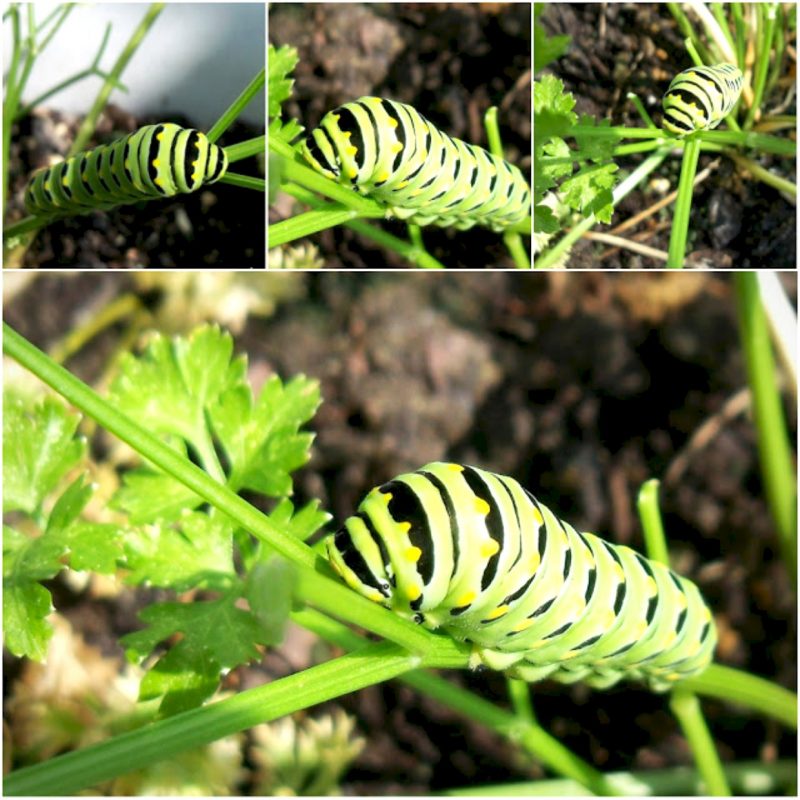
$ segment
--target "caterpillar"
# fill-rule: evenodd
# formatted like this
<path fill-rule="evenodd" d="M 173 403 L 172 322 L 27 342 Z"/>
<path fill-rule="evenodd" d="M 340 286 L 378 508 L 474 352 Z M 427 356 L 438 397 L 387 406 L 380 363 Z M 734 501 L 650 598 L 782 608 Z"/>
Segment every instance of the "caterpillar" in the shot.
<path fill-rule="evenodd" d="M 737 101 L 742 90 L 743 78 L 741 71 L 735 66 L 725 63 L 714 66 L 692 67 L 676 75 L 671 82 L 662 100 L 664 112 L 663 128 L 679 137 L 698 131 L 713 129 L 730 113 Z"/>
<path fill-rule="evenodd" d="M 223 149 L 209 141 L 205 134 L 170 123 L 145 126 L 130 134 L 113 142 L 76 155 L 34 174 L 25 191 L 25 208 L 32 215 L 54 214 L 65 215 L 83 214 L 98 209 L 105 209 L 154 197 L 166 197 L 197 190 L 200 186 L 218 181 L 227 170 L 228 160 Z"/>
<path fill-rule="evenodd" d="M 610 544 L 592 533 L 582 533 L 560 520 L 514 479 L 469 466 L 436 462 L 401 476 L 369 492 L 356 510 L 335 533 L 326 538 L 327 557 L 334 570 L 352 589 L 408 619 L 473 645 L 472 666 L 484 665 L 530 682 L 549 677 L 565 684 L 581 680 L 596 688 L 607 688 L 623 678 L 642 680 L 657 692 L 666 690 L 682 679 L 700 672 L 710 663 L 717 638 L 711 614 L 695 585 L 660 563 L 650 561 L 628 547 Z"/>
<path fill-rule="evenodd" d="M 441 131 L 411 106 L 379 97 L 363 97 L 328 112 L 304 141 L 301 150 L 308 163 L 323 175 L 349 185 L 387 205 L 388 215 L 421 225 L 453 226 L 461 231 L 478 224 L 500 232 L 530 215 L 531 196 L 529 186 L 518 168 L 480 147 L 468 144 Z"/>

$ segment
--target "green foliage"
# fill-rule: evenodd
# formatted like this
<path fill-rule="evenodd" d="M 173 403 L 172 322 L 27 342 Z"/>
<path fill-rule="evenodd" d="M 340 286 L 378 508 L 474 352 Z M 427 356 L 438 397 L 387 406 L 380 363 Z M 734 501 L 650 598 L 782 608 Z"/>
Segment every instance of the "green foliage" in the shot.
<path fill-rule="evenodd" d="M 565 35 L 549 37 L 538 21 L 545 6 L 541 3 L 534 3 L 534 42 L 533 46 L 534 62 L 534 74 L 538 74 L 545 66 L 565 53 L 571 41 L 571 37 Z"/>
<path fill-rule="evenodd" d="M 13 654 L 42 661 L 53 630 L 46 618 L 52 610 L 52 597 L 41 581 L 53 579 L 64 567 L 108 573 L 114 572 L 121 552 L 119 532 L 116 526 L 83 521 L 80 517 L 95 488 L 86 482 L 86 445 L 75 433 L 81 417 L 68 411 L 62 402 L 48 397 L 32 407 L 29 399 L 7 388 L 4 394 L 3 443 L 4 512 L 10 515 L 3 533 L 3 617 L 5 644 Z"/>
<path fill-rule="evenodd" d="M 286 45 L 277 49 L 270 43 L 268 49 L 268 114 L 270 118 L 279 116 L 282 103 L 291 96 L 294 80 L 288 77 L 298 62 L 297 50 L 293 47 Z"/>
<path fill-rule="evenodd" d="M 270 583 L 268 597 L 256 590 L 249 575 L 240 576 L 234 566 L 237 552 L 245 570 L 267 575 L 276 570 L 270 550 L 255 543 L 228 516 L 204 506 L 202 499 L 172 477 L 147 465 L 127 472 L 112 505 L 126 514 L 133 528 L 126 534 L 126 563 L 129 581 L 183 592 L 202 589 L 223 593 L 217 600 L 151 605 L 140 616 L 151 627 L 124 637 L 129 657 L 144 660 L 164 641 L 180 633 L 180 641 L 160 657 L 142 683 L 142 698 L 163 697 L 161 711 L 168 714 L 197 704 L 215 692 L 221 673 L 258 657 L 257 646 L 279 642 L 283 623 L 288 615 L 291 580 L 283 579 Z M 203 326 L 185 338 L 152 337 L 142 356 L 124 355 L 108 396 L 112 404 L 183 453 L 192 453 L 203 468 L 234 491 L 245 490 L 281 500 L 270 515 L 288 532 L 305 539 L 329 519 L 314 501 L 296 512 L 288 497 L 292 492 L 291 472 L 307 462 L 313 435 L 299 431 L 320 405 L 318 383 L 301 375 L 284 384 L 276 375 L 267 380 L 256 397 L 246 380 L 247 359 L 234 356 L 232 337 L 213 326 Z M 280 619 L 265 613 L 265 607 L 281 610 Z"/>
<path fill-rule="evenodd" d="M 148 627 L 124 638 L 129 658 L 154 662 L 141 685 L 142 699 L 162 698 L 161 713 L 168 714 L 199 704 L 215 691 L 222 673 L 261 656 L 258 648 L 280 642 L 289 612 L 294 572 L 268 547 L 173 477 L 150 465 L 138 465 L 126 471 L 109 507 L 122 514 L 115 524 L 82 518 L 94 489 L 77 470 L 86 459 L 86 445 L 75 434 L 79 419 L 56 400 L 46 399 L 30 411 L 30 400 L 6 392 L 4 406 L 4 456 L 5 512 L 14 514 L 4 533 L 4 618 L 7 646 L 16 655 L 42 659 L 52 632 L 46 618 L 52 609 L 50 592 L 41 584 L 67 567 L 111 574 L 123 566 L 127 582 L 177 592 L 208 592 L 190 603 L 170 602 L 147 606 L 140 616 Z M 108 401 L 184 456 L 192 456 L 209 474 L 235 492 L 247 491 L 275 503 L 268 518 L 288 534 L 304 541 L 330 518 L 314 501 L 297 510 L 292 502 L 292 472 L 307 462 L 313 435 L 300 430 L 313 416 L 321 400 L 317 382 L 300 375 L 285 383 L 272 375 L 255 395 L 247 380 L 247 359 L 234 355 L 232 337 L 215 326 L 201 326 L 185 337 L 152 336 L 142 355 L 122 354 Z"/>
<path fill-rule="evenodd" d="M 573 210 L 587 217 L 593 215 L 598 221 L 610 223 L 614 208 L 612 191 L 618 180 L 618 167 L 613 160 L 614 148 L 620 138 L 612 129 L 608 120 L 598 123 L 589 115 L 582 115 L 579 121 L 573 110 L 575 101 L 572 95 L 564 91 L 564 84 L 554 76 L 546 75 L 534 83 L 534 231 L 538 233 L 556 233 L 562 226 L 549 206 L 543 203 L 547 192 L 557 191 L 560 200 Z M 567 137 L 575 140 L 578 149 L 572 149 L 566 142 Z M 601 129 L 602 135 L 595 135 Z"/>

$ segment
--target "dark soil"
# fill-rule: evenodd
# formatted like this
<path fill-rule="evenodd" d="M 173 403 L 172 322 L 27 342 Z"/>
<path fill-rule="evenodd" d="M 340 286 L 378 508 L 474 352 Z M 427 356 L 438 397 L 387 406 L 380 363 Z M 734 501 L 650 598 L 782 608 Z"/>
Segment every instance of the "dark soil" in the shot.
<path fill-rule="evenodd" d="M 358 276 L 328 273 L 307 276 L 306 297 L 280 306 L 272 319 L 250 319 L 236 343 L 248 356 L 254 380 L 274 370 L 286 378 L 302 371 L 321 380 L 324 402 L 315 419 L 313 461 L 296 476 L 296 501 L 318 497 L 338 521 L 350 514 L 369 487 L 440 457 L 475 464 L 516 477 L 545 503 L 575 525 L 641 550 L 643 546 L 634 503 L 641 482 L 655 475 L 663 480 L 661 498 L 674 568 L 697 583 L 712 608 L 719 631 L 718 661 L 796 687 L 796 596 L 777 553 L 777 539 L 763 498 L 753 426 L 745 413 L 723 421 L 702 446 L 689 446 L 691 437 L 746 385 L 730 280 L 709 273 L 608 275 L 428 274 Z M 548 775 L 541 766 L 486 729 L 394 682 L 337 700 L 355 717 L 368 745 L 345 779 L 346 794 L 426 794 L 452 788 L 529 779 Z M 651 768 L 690 763 L 690 756 L 665 697 L 625 683 L 605 692 L 544 682 L 531 686 L 538 721 L 569 748 L 604 771 Z M 51 346 L 88 309 L 133 286 L 127 276 L 41 276 L 6 307 L 5 320 L 41 346 Z M 794 758 L 797 744 L 793 732 L 739 707 L 702 700 L 712 734 L 724 760 Z M 62 587 L 55 600 L 90 642 L 113 647 L 114 638 L 136 626 L 132 603 L 114 611 Z M 321 657 L 308 640 L 293 634 L 282 649 L 268 653 L 264 663 L 229 677 L 230 686 L 246 686 L 301 670 Z M 90 382 L 98 378 L 125 329 L 117 326 L 90 343 L 69 366 Z M 509 705 L 501 674 L 457 672 L 446 676 L 500 705 Z M 796 304 L 796 277 L 786 273 L 782 281 Z M 790 437 L 796 437 L 796 415 L 789 409 Z M 274 285 L 295 275 L 264 275 Z M 147 306 L 157 309 L 159 296 L 150 295 Z"/>
<path fill-rule="evenodd" d="M 222 183 L 191 194 L 182 194 L 164 201 L 150 201 L 86 215 L 67 217 L 40 230 L 23 256 L 21 266 L 44 268 L 116 268 L 147 267 L 170 268 L 263 268 L 265 264 L 265 211 L 263 195 Z M 39 168 L 52 165 L 55 156 L 65 156 L 81 122 L 78 118 L 65 118 L 53 111 L 37 111 L 34 115 L 23 119 L 12 130 L 11 188 L 12 200 L 6 226 L 27 216 L 22 203 L 24 190 L 31 173 Z M 136 119 L 114 107 L 109 107 L 101 117 L 92 146 L 109 143 L 144 125 L 164 121 L 160 119 Z M 264 134 L 262 130 L 236 122 L 220 141 L 222 146 Z M 254 176 L 263 175 L 263 166 L 252 158 L 236 163 L 235 172 Z M 177 115 L 168 116 L 170 121 L 191 128 L 191 122 Z M 19 255 L 7 255 L 4 267 L 18 266 Z"/>
<path fill-rule="evenodd" d="M 550 35 L 568 34 L 573 41 L 565 55 L 548 65 L 545 72 L 557 76 L 576 99 L 575 113 L 610 119 L 612 125 L 642 127 L 642 121 L 626 94 L 635 92 L 657 125 L 661 120 L 661 98 L 675 74 L 691 66 L 679 29 L 665 4 L 642 3 L 578 4 L 548 3 L 540 22 Z M 794 269 L 796 262 L 796 208 L 777 191 L 737 170 L 731 161 L 723 156 L 708 178 L 694 190 L 687 257 L 712 269 Z M 621 251 L 583 240 L 574 247 L 567 267 L 603 269 L 663 267 L 663 263 L 626 251 Z M 666 252 L 668 248 L 673 206 L 668 207 L 624 235 L 638 234 L 636 240 Z M 619 203 L 610 226 L 597 225 L 597 231 L 608 231 L 660 199 L 662 194 L 636 190 Z M 763 167 L 793 183 L 796 178 L 796 160 L 751 151 L 747 155 Z M 665 161 L 647 184 L 650 190 L 656 177 L 669 180 L 665 194 L 677 188 L 681 164 L 677 155 Z M 776 108 L 786 97 L 786 81 L 765 100 L 764 109 Z M 701 154 L 698 173 L 719 159 L 717 154 Z M 619 161 L 620 169 L 631 170 L 643 159 L 633 156 Z M 784 113 L 795 114 L 794 101 Z"/>
<path fill-rule="evenodd" d="M 365 95 L 383 96 L 412 105 L 448 134 L 486 147 L 483 114 L 491 104 L 499 107 L 499 124 L 506 157 L 529 178 L 531 145 L 530 8 L 527 4 L 465 4 L 443 3 L 422 4 L 274 3 L 269 12 L 269 38 L 277 47 L 286 44 L 297 47 L 299 56 L 292 100 L 284 104 L 284 116 L 297 118 L 309 132 L 329 109 Z M 424 229 L 425 247 L 447 266 L 467 268 L 514 267 L 497 234 L 476 227 L 463 233 L 429 226 Z M 409 262 L 341 227 L 311 237 L 323 253 L 326 267 L 367 269 L 406 268 Z M 270 210 L 270 223 L 297 214 L 300 210 L 282 202 Z M 375 222 L 401 238 L 408 238 L 404 222 Z"/>

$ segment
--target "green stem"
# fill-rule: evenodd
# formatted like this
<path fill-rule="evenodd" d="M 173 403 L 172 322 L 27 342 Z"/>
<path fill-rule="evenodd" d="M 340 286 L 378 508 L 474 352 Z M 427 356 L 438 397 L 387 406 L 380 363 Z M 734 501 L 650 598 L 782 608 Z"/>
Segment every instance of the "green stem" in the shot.
<path fill-rule="evenodd" d="M 641 488 L 637 500 L 637 507 L 642 525 L 646 551 L 649 558 L 669 566 L 669 560 L 665 534 L 658 501 L 659 480 L 651 479 L 644 483 Z"/>
<path fill-rule="evenodd" d="M 791 729 L 797 730 L 798 718 L 798 710 L 797 695 L 783 687 L 751 674 L 713 663 L 701 674 L 681 681 L 683 686 L 699 694 L 750 708 L 779 721 Z"/>
<path fill-rule="evenodd" d="M 420 665 L 420 659 L 389 643 L 370 644 L 358 651 L 299 673 L 240 693 L 233 697 L 156 722 L 132 732 L 122 734 L 104 742 L 53 758 L 36 766 L 22 768 L 5 776 L 4 790 L 7 795 L 67 795 L 190 749 L 205 745 L 232 734 L 397 676 Z"/>
<path fill-rule="evenodd" d="M 783 409 L 776 379 L 775 367 L 767 323 L 760 296 L 756 274 L 751 272 L 736 272 L 735 279 L 737 306 L 748 379 L 752 395 L 753 415 L 757 436 L 763 484 L 770 512 L 777 531 L 783 562 L 795 581 L 797 576 L 797 537 L 796 492 L 797 478 Z"/>
<path fill-rule="evenodd" d="M 686 736 L 709 793 L 714 796 L 730 796 L 730 792 L 724 772 L 712 739 L 700 709 L 700 705 L 695 695 L 691 692 L 681 688 L 676 688 L 671 692 L 670 705 Z"/>
<path fill-rule="evenodd" d="M 687 241 L 693 191 L 693 187 L 700 151 L 700 139 L 695 136 L 687 139 L 684 146 L 683 159 L 673 222 L 670 239 L 667 268 L 674 269 L 679 269 L 683 268 Z"/>
<path fill-rule="evenodd" d="M 152 3 L 142 21 L 133 33 L 123 51 L 118 58 L 98 94 L 89 112 L 83 121 L 69 152 L 70 156 L 77 154 L 85 149 L 95 129 L 98 117 L 104 109 L 113 90 L 119 84 L 121 75 L 124 70 L 164 7 L 166 3 Z"/>
<path fill-rule="evenodd" d="M 255 76 L 240 94 L 207 133 L 208 140 L 215 143 L 217 140 L 238 116 L 241 112 L 264 86 L 265 82 L 265 70 L 263 67 L 259 73 Z"/>

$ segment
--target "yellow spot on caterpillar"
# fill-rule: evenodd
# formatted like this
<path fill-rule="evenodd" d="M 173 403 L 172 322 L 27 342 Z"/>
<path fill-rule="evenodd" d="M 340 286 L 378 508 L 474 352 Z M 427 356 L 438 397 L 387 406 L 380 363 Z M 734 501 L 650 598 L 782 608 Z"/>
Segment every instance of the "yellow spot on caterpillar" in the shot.
<path fill-rule="evenodd" d="M 347 170 L 347 177 L 351 179 L 353 179 L 358 175 L 358 171 L 355 169 L 349 169 L 351 170 Z"/>
<path fill-rule="evenodd" d="M 488 558 L 496 554 L 499 550 L 499 543 L 494 540 L 489 540 L 489 541 L 482 543 L 480 549 L 480 555 L 484 558 Z"/>
<path fill-rule="evenodd" d="M 646 632 L 648 625 L 645 619 L 637 625 L 637 629 L 633 632 L 634 634 L 634 640 L 640 638 Z"/>
<path fill-rule="evenodd" d="M 398 522 L 397 524 L 399 529 L 402 533 L 406 534 L 410 531 L 411 527 L 411 523 L 407 522 Z"/>
<path fill-rule="evenodd" d="M 422 592 L 420 588 L 415 585 L 409 585 L 406 590 L 406 595 L 408 599 L 412 602 L 416 600 L 421 596 Z"/>
<path fill-rule="evenodd" d="M 529 562 L 528 568 L 529 572 L 534 573 L 539 568 L 541 561 L 541 555 L 537 552 L 534 553 Z"/>
<path fill-rule="evenodd" d="M 474 503 L 475 511 L 480 514 L 485 516 L 489 514 L 491 509 L 489 505 L 484 499 L 476 497 Z"/>
<path fill-rule="evenodd" d="M 704 607 L 704 618 L 706 621 L 710 621 L 712 617 L 710 610 L 708 607 Z"/>
<path fill-rule="evenodd" d="M 476 597 L 476 593 L 472 591 L 468 591 L 455 600 L 455 607 L 461 607 L 469 605 L 474 601 Z"/>
<path fill-rule="evenodd" d="M 190 180 L 194 182 L 195 181 L 200 177 L 200 173 L 196 171 L 192 173 Z"/>
<path fill-rule="evenodd" d="M 378 183 L 383 183 L 383 181 L 388 181 L 389 179 L 389 173 L 387 172 L 380 172 L 382 173 L 377 177 Z"/>
<path fill-rule="evenodd" d="M 158 177 L 157 176 L 154 180 L 154 183 L 158 186 L 162 186 L 163 184 L 164 183 L 162 178 Z"/>
<path fill-rule="evenodd" d="M 421 153 L 421 157 L 424 159 L 426 159 L 428 155 L 428 151 L 426 150 L 422 150 Z"/>
<path fill-rule="evenodd" d="M 614 570 L 620 582 L 623 583 L 625 580 L 625 575 L 623 570 L 620 564 L 615 561 L 614 564 Z"/>
<path fill-rule="evenodd" d="M 126 159 L 124 163 L 124 166 L 126 170 L 130 170 L 130 160 L 128 159 Z"/>
<path fill-rule="evenodd" d="M 377 97 L 370 97 L 367 101 L 376 106 L 377 106 L 381 105 L 382 101 L 382 99 Z"/>
<path fill-rule="evenodd" d="M 681 597 L 680 602 L 681 609 L 687 608 L 686 607 L 687 602 L 686 600 L 686 596 L 682 591 L 680 597 Z"/>
<path fill-rule="evenodd" d="M 159 159 L 154 159 L 152 162 L 152 166 L 159 169 L 160 163 Z"/>
<path fill-rule="evenodd" d="M 535 521 L 538 525 L 542 525 L 544 520 L 541 513 L 538 509 L 534 507 L 533 512 L 533 516 Z"/>
<path fill-rule="evenodd" d="M 384 501 L 387 506 L 391 500 L 393 496 L 390 492 L 385 492 L 387 493 L 380 494 L 380 496 Z"/>
<path fill-rule="evenodd" d="M 487 615 L 485 619 L 489 620 L 493 620 L 503 616 L 507 613 L 509 609 L 509 605 L 503 605 L 496 608 Z"/>
<path fill-rule="evenodd" d="M 393 118 L 388 119 L 388 123 L 391 127 L 396 128 L 398 125 L 398 121 Z"/>
<path fill-rule="evenodd" d="M 673 672 L 664 676 L 665 679 L 671 681 L 676 681 L 680 679 L 680 673 L 674 672 Z"/>
<path fill-rule="evenodd" d="M 403 147 L 399 142 L 396 142 L 391 145 L 391 150 L 393 153 L 397 153 L 401 151 L 402 151 Z"/>
<path fill-rule="evenodd" d="M 646 581 L 646 585 L 648 596 L 652 597 L 656 595 L 657 591 L 657 585 L 654 579 L 650 576 L 648 576 Z"/>
<path fill-rule="evenodd" d="M 669 647 L 673 645 L 677 639 L 677 634 L 672 630 L 665 639 L 665 647 Z"/>
<path fill-rule="evenodd" d="M 351 156 L 355 156 L 356 155 L 358 151 L 356 147 L 354 146 L 348 146 L 345 150 L 346 154 Z"/>
<path fill-rule="evenodd" d="M 450 463 L 445 466 L 449 471 L 456 472 L 463 472 L 464 468 L 461 464 Z"/>
<path fill-rule="evenodd" d="M 62 179 L 62 185 L 64 186 L 68 186 L 69 182 L 68 179 L 65 174 L 65 176 Z"/>
<path fill-rule="evenodd" d="M 604 616 L 603 623 L 604 628 L 610 628 L 615 622 L 617 618 L 615 613 L 611 610 L 608 610 Z"/>
<path fill-rule="evenodd" d="M 530 627 L 534 624 L 534 619 L 525 619 L 518 623 L 512 630 L 515 632 L 520 632 Z"/>
<path fill-rule="evenodd" d="M 412 546 L 407 549 L 404 554 L 406 560 L 412 563 L 418 562 L 422 555 L 422 551 L 420 548 Z"/>
<path fill-rule="evenodd" d="M 161 142 L 164 138 L 164 134 L 163 130 L 156 135 L 156 139 Z"/>
<path fill-rule="evenodd" d="M 408 186 L 408 181 L 402 181 L 397 185 L 396 189 L 400 189 L 404 188 Z"/>

